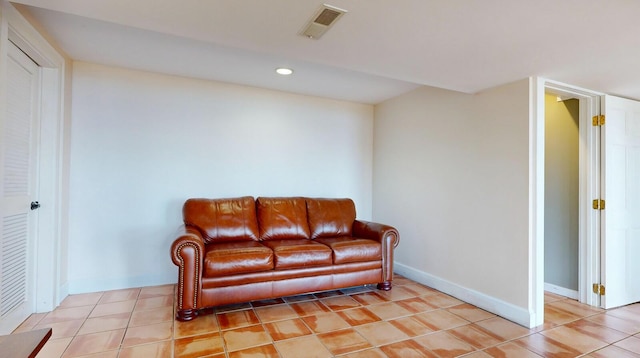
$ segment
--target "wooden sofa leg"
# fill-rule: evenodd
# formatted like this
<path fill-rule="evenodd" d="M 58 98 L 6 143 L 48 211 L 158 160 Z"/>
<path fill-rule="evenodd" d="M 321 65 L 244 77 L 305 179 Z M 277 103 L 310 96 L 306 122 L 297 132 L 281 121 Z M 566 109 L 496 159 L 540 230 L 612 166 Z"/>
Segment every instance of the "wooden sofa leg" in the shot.
<path fill-rule="evenodd" d="M 177 320 L 182 321 L 188 321 L 192 320 L 198 316 L 198 314 L 197 310 L 191 309 L 186 309 L 184 310 L 178 310 L 176 316 Z"/>
<path fill-rule="evenodd" d="M 390 281 L 386 281 L 384 282 L 378 283 L 377 288 L 380 290 L 388 291 L 391 290 L 392 286 L 392 284 Z"/>

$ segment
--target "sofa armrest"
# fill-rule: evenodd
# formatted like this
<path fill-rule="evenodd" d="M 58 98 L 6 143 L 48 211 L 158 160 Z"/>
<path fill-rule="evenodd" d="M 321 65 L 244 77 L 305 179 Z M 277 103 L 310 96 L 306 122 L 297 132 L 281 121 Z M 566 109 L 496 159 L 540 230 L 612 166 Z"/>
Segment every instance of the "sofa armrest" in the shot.
<path fill-rule="evenodd" d="M 182 225 L 178 230 L 176 237 L 171 247 L 171 255 L 173 263 L 179 267 L 178 284 L 178 303 L 177 310 L 179 319 L 184 320 L 195 318 L 196 310 L 200 307 L 201 279 L 202 275 L 203 257 L 205 250 L 205 244 L 201 233 L 194 227 Z"/>
<path fill-rule="evenodd" d="M 378 288 L 388 290 L 391 288 L 391 282 L 393 278 L 393 257 L 394 249 L 399 243 L 399 232 L 394 228 L 387 225 L 371 222 L 356 220 L 353 225 L 353 236 L 363 238 L 374 240 L 380 242 L 382 246 L 382 260 L 383 282 L 378 285 Z"/>

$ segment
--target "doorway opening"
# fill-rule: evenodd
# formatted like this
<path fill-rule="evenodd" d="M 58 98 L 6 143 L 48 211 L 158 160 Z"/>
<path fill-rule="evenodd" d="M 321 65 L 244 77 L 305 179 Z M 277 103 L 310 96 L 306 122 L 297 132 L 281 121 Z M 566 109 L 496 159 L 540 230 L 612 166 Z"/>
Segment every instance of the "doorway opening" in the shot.
<path fill-rule="evenodd" d="M 579 160 L 581 143 L 580 132 L 580 118 L 579 114 L 580 100 L 574 97 L 568 97 L 555 94 L 547 90 L 545 94 L 545 151 L 544 240 L 544 285 L 545 291 L 578 300 L 579 296 L 579 213 L 579 174 L 580 164 Z"/>

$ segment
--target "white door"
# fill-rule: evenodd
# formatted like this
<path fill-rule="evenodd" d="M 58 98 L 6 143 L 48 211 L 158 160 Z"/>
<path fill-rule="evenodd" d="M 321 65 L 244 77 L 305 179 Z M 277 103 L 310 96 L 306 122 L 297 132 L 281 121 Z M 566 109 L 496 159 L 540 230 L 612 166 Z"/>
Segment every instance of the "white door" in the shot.
<path fill-rule="evenodd" d="M 5 91 L 7 95 L 6 110 L 0 117 L 0 209 L 0 334 L 7 334 L 16 327 L 34 311 L 34 247 L 37 212 L 31 210 L 31 202 L 38 200 L 33 196 L 37 191 L 37 145 L 38 141 L 39 69 L 37 65 L 14 45 L 10 42 L 7 51 Z"/>
<path fill-rule="evenodd" d="M 601 128 L 601 146 L 602 150 L 601 161 L 601 198 L 605 200 L 605 208 L 601 212 L 601 280 L 606 292 L 601 298 L 601 306 L 606 309 L 640 301 L 640 102 L 605 95 L 602 102 L 602 111 L 605 115 L 605 123 Z"/>

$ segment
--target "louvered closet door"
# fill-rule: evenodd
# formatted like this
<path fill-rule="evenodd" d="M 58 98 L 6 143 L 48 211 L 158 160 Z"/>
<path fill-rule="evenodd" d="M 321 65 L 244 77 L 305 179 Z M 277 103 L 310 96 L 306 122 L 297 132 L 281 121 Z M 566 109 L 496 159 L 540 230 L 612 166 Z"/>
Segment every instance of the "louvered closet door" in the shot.
<path fill-rule="evenodd" d="M 38 141 L 37 110 L 39 106 L 39 73 L 37 65 L 14 45 L 9 43 L 6 60 L 6 113 L 0 117 L 0 132 L 2 140 L 0 146 L 0 196 L 1 200 L 0 207 L 1 222 L 0 233 L 0 334 L 8 333 L 18 325 L 34 311 L 34 250 L 36 211 L 31 212 L 30 205 L 31 201 L 38 200 L 34 197 L 37 187 L 36 177 L 37 159 L 35 155 L 37 151 L 35 145 Z"/>

